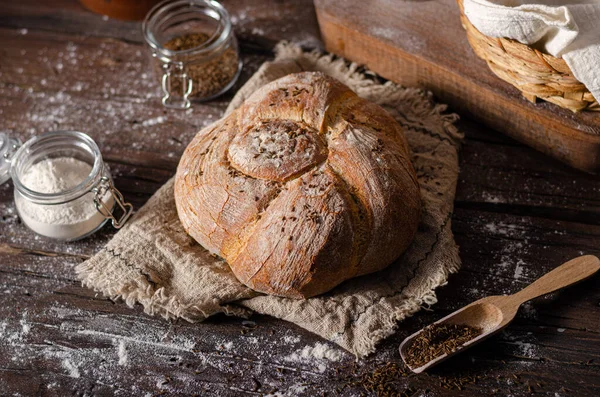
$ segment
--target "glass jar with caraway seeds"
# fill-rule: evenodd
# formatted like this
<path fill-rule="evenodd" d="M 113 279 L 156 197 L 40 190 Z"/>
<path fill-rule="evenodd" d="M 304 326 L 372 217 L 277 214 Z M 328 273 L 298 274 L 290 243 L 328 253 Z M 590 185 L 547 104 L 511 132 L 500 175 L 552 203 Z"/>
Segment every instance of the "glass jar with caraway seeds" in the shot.
<path fill-rule="evenodd" d="M 150 50 L 154 72 L 159 78 L 163 93 L 162 103 L 169 108 L 187 109 L 191 106 L 191 100 L 207 100 L 217 97 L 233 86 L 240 73 L 242 65 L 229 14 L 221 4 L 213 0 L 188 0 L 172 1 L 168 0 L 158 4 L 148 13 L 142 27 L 144 38 Z"/>

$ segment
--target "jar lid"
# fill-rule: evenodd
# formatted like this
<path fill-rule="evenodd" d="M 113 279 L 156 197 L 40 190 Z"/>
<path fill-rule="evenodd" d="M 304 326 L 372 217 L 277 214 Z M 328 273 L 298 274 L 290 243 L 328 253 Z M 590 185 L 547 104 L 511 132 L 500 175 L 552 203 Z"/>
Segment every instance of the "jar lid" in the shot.
<path fill-rule="evenodd" d="M 20 144 L 20 140 L 10 137 L 6 132 L 0 132 L 0 184 L 4 183 L 10 179 L 10 167 L 11 169 L 10 158 L 11 154 L 17 149 Z"/>

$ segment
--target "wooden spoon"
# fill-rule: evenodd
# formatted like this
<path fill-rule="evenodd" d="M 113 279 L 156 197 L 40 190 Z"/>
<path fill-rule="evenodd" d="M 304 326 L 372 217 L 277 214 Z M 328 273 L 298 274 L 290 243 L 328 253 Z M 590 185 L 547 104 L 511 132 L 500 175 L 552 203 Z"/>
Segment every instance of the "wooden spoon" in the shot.
<path fill-rule="evenodd" d="M 596 256 L 586 255 L 571 260 L 549 272 L 522 290 L 512 295 L 490 296 L 474 302 L 435 322 L 435 324 L 445 324 L 466 325 L 479 328 L 483 330 L 481 334 L 466 343 L 460 348 L 449 354 L 444 354 L 417 368 L 411 368 L 406 359 L 405 353 L 414 338 L 424 330 L 421 330 L 407 337 L 401 344 L 399 349 L 402 359 L 413 372 L 419 373 L 476 344 L 497 333 L 509 324 L 514 318 L 520 305 L 539 296 L 545 295 L 583 280 L 591 276 L 600 269 L 600 261 Z"/>

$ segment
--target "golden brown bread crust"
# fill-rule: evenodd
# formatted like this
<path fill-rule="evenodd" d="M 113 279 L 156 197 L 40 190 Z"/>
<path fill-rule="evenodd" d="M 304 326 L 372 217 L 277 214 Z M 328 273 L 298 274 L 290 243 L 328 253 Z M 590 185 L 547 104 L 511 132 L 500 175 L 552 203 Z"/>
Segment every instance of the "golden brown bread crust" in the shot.
<path fill-rule="evenodd" d="M 259 89 L 237 110 L 215 124 L 199 132 L 186 149 L 178 166 L 175 185 L 175 197 L 179 216 L 186 231 L 208 250 L 226 259 L 237 278 L 250 288 L 265 293 L 294 298 L 305 298 L 326 292 L 347 279 L 383 269 L 403 253 L 412 240 L 418 225 L 421 206 L 418 183 L 409 158 L 409 149 L 400 126 L 385 110 L 359 97 L 339 81 L 318 72 L 304 72 L 286 76 Z"/>

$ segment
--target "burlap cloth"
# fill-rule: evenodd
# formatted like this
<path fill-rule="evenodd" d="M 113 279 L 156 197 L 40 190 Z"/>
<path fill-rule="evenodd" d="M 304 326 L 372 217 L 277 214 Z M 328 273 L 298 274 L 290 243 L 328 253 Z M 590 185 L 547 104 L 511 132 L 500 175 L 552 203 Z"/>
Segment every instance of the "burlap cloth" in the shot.
<path fill-rule="evenodd" d="M 269 315 L 292 322 L 337 344 L 359 357 L 372 353 L 377 343 L 394 332 L 399 322 L 424 307 L 436 303 L 435 288 L 446 283 L 448 274 L 458 270 L 460 261 L 451 230 L 451 218 L 458 172 L 458 151 L 462 136 L 452 124 L 458 118 L 452 114 L 442 114 L 446 106 L 432 103 L 430 96 L 420 90 L 403 88 L 389 82 L 382 84 L 355 65 L 329 55 L 304 52 L 292 44 L 280 43 L 277 48 L 275 60 L 264 64 L 239 91 L 227 108 L 228 113 L 237 107 L 260 86 L 290 73 L 302 71 L 320 71 L 337 78 L 361 96 L 382 106 L 404 127 L 412 152 L 412 158 L 419 180 L 424 208 L 418 233 L 410 248 L 400 259 L 381 272 L 349 280 L 325 295 L 305 300 L 297 300 L 264 295 L 254 292 L 238 282 L 224 261 L 211 256 L 185 233 L 178 219 L 173 192 L 173 179 L 169 180 L 107 245 L 95 256 L 78 266 L 77 271 L 84 284 L 112 298 L 121 297 L 129 306 L 141 302 L 147 314 L 159 314 L 166 318 L 183 318 L 194 323 L 220 312 L 236 315 L 248 315 L 252 311 Z"/>

